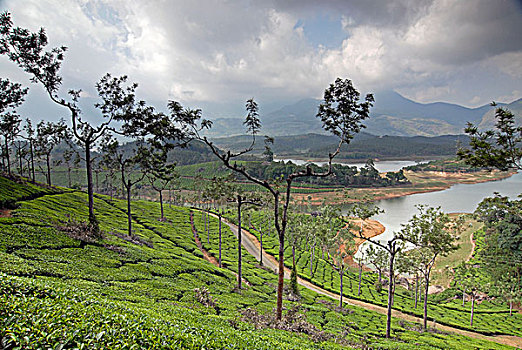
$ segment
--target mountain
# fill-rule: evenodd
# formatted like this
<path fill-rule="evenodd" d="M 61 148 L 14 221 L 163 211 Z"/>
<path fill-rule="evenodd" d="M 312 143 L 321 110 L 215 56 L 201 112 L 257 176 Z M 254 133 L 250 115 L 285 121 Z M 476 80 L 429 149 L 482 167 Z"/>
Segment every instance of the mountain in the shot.
<path fill-rule="evenodd" d="M 407 136 L 435 136 L 451 134 L 462 134 L 467 122 L 478 124 L 486 117 L 485 126 L 487 122 L 487 114 L 492 113 L 493 107 L 486 105 L 476 108 L 469 108 L 454 104 L 442 102 L 429 103 L 425 104 L 413 101 L 393 91 L 383 91 L 375 94 L 375 103 L 371 110 L 371 118 L 365 122 L 367 132 L 376 135 Z M 312 99 L 304 99 L 261 116 L 263 127 L 260 133 L 273 136 L 298 135 L 312 133 L 324 134 L 320 121 L 315 117 L 320 100 Z M 211 137 L 229 136 L 243 134 L 245 129 L 240 118 L 220 118 L 215 120 L 213 128 L 207 135 Z"/>
<path fill-rule="evenodd" d="M 267 114 L 261 116 L 262 126 L 261 134 L 275 136 L 292 135 L 312 133 L 324 133 L 321 127 L 321 122 L 315 117 L 320 100 L 312 99 L 303 99 L 291 105 L 288 105 Z M 211 129 L 204 133 L 210 137 L 221 137 L 237 135 L 242 135 L 246 132 L 243 123 L 243 118 L 218 118 L 213 120 L 213 124 Z"/>

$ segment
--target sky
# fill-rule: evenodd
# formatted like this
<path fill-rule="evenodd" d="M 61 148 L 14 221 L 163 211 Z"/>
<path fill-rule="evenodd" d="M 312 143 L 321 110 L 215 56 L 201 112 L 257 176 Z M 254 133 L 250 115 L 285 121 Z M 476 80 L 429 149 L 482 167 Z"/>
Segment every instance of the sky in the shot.
<path fill-rule="evenodd" d="M 243 116 L 245 100 L 255 97 L 264 113 L 305 98 L 321 98 L 325 88 L 338 77 L 350 79 L 362 93 L 392 90 L 418 102 L 444 101 L 474 108 L 494 101 L 509 102 L 522 97 L 522 0 L 480 0 L 239 0 L 0 0 L 0 10 L 11 12 L 14 24 L 35 31 L 44 26 L 49 38 L 49 47 L 65 45 L 69 48 L 61 72 L 64 79 L 63 94 L 70 89 L 82 89 L 87 101 L 95 95 L 95 83 L 107 72 L 116 75 L 128 75 L 129 80 L 139 84 L 138 97 L 164 110 L 168 100 L 175 100 L 192 108 L 201 108 L 206 117 Z M 49 119 L 67 115 L 63 109 L 51 106 L 42 89 L 33 84 L 21 112 L 52 115 Z M 29 77 L 5 57 L 0 57 L 0 75 L 29 85 Z"/>

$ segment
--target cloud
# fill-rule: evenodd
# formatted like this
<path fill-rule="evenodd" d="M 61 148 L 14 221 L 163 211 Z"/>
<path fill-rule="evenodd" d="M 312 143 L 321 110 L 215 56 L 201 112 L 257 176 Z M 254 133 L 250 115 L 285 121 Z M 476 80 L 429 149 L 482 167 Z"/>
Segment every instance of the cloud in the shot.
<path fill-rule="evenodd" d="M 416 56 L 434 62 L 446 65 L 451 64 L 455 65 L 479 61 L 489 57 L 509 52 L 514 52 L 522 50 L 522 41 L 519 34 L 522 30 L 522 25 L 520 7 L 514 2 L 505 1 L 501 2 L 495 2 L 483 0 L 475 1 L 453 1 L 441 0 L 433 3 L 426 14 L 413 24 L 404 35 L 404 43 Z"/>
<path fill-rule="evenodd" d="M 66 44 L 70 48 L 64 66 L 65 86 L 89 90 L 104 73 L 127 74 L 130 80 L 140 83 L 139 93 L 145 98 L 164 104 L 167 99 L 176 99 L 193 106 L 235 104 L 242 106 L 242 101 L 253 96 L 262 101 L 285 101 L 289 103 L 303 97 L 320 97 L 325 87 L 338 76 L 350 78 L 360 90 L 371 91 L 394 89 L 422 100 L 442 99 L 454 102 L 489 101 L 492 96 L 509 95 L 520 85 L 522 54 L 522 17 L 520 5 L 515 1 L 394 0 L 385 2 L 375 0 L 285 1 L 281 0 L 249 1 L 207 0 L 203 2 L 173 1 L 153 2 L 146 0 L 28 0 L 24 1 L 6 0 L 1 5 L 11 11 L 16 25 L 26 26 L 35 31 L 40 26 L 46 27 L 53 46 Z M 307 20 L 326 17 L 341 21 L 338 35 L 344 36 L 338 47 L 316 44 L 321 32 L 310 41 L 305 31 Z M 313 30 L 320 30 L 322 26 L 316 24 Z M 209 112 L 219 114 L 219 108 Z"/>

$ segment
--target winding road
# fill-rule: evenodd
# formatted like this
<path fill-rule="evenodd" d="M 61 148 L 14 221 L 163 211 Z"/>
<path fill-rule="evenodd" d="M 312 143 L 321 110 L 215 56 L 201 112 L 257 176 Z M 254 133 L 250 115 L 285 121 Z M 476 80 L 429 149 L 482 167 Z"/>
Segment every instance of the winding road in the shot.
<path fill-rule="evenodd" d="M 247 230 L 242 227 L 242 245 L 247 251 L 259 261 L 262 253 L 264 266 L 270 269 L 277 274 L 278 268 L 278 262 L 275 257 L 260 249 L 260 243 L 256 237 Z M 498 336 L 488 336 L 478 333 L 464 330 L 440 324 L 436 324 L 436 328 L 442 331 L 455 333 L 477 339 L 486 340 L 506 345 L 522 348 L 522 337 L 504 335 Z M 383 314 L 386 314 L 387 308 L 343 296 L 344 303 L 351 305 L 357 306 Z M 335 294 L 298 277 L 298 284 L 317 293 L 327 296 L 335 300 L 339 301 L 339 295 Z M 424 321 L 420 318 L 394 310 L 392 312 L 393 317 L 399 318 L 411 322 L 421 323 Z M 223 222 L 228 225 L 235 236 L 238 237 L 238 227 L 234 224 L 224 219 Z M 285 279 L 290 279 L 290 270 L 285 267 Z M 217 218 L 217 215 L 212 215 Z"/>

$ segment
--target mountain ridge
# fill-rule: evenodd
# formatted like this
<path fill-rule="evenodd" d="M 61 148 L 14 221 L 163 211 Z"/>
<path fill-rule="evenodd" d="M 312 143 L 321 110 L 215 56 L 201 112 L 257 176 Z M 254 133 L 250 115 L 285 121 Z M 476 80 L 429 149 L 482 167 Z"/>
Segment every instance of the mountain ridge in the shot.
<path fill-rule="evenodd" d="M 471 122 L 482 127 L 491 126 L 491 117 L 494 113 L 494 108 L 488 104 L 473 108 L 445 102 L 422 103 L 411 100 L 394 91 L 383 91 L 375 93 L 375 103 L 371 110 L 369 119 L 365 123 L 367 132 L 380 136 L 388 135 L 393 136 L 438 136 L 450 134 L 462 134 L 467 123 Z M 317 107 L 321 101 L 317 99 L 306 98 L 260 116 L 263 125 L 260 133 L 273 136 L 283 136 L 313 133 L 324 134 L 320 121 L 316 117 Z M 213 128 L 206 134 L 211 137 L 219 137 L 245 134 L 241 118 L 216 118 L 214 122 Z M 499 102 L 498 106 L 517 106 L 522 103 L 522 98 L 507 104 Z"/>

